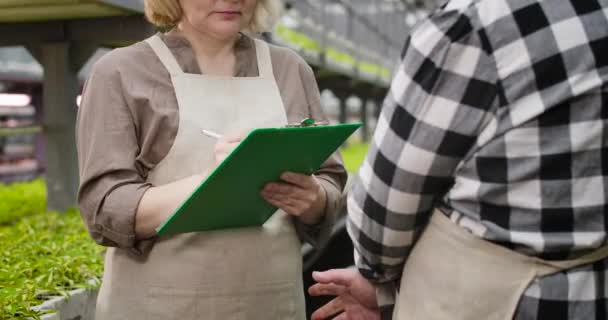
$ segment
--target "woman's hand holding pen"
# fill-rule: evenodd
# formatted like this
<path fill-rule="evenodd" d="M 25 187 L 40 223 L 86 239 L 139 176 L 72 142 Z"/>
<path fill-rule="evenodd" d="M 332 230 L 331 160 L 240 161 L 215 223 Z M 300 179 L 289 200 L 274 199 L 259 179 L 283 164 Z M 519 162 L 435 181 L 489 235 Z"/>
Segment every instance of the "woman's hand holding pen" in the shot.
<path fill-rule="evenodd" d="M 245 138 L 249 131 L 248 130 L 244 130 L 235 133 L 227 134 L 223 136 L 217 136 L 218 141 L 215 145 L 214 150 L 214 160 L 216 165 L 218 165 L 237 147 L 241 140 Z"/>
<path fill-rule="evenodd" d="M 280 176 L 284 183 L 276 182 L 266 184 L 261 193 L 262 197 L 272 205 L 281 209 L 287 213 L 298 218 L 303 223 L 312 225 L 317 223 L 321 220 L 326 204 L 326 195 L 324 190 L 321 186 L 316 177 L 290 172 L 285 172 Z"/>
<path fill-rule="evenodd" d="M 138 239 L 145 239 L 156 235 L 156 228 L 165 221 L 192 192 L 208 175 L 209 170 L 206 171 L 174 182 L 163 186 L 153 187 L 146 191 L 140 202 L 136 215 L 135 229 Z M 240 142 L 246 135 L 249 131 L 244 131 L 222 136 L 212 132 L 204 130 L 205 134 L 218 139 L 214 149 L 214 158 L 216 165 L 222 162 Z"/>

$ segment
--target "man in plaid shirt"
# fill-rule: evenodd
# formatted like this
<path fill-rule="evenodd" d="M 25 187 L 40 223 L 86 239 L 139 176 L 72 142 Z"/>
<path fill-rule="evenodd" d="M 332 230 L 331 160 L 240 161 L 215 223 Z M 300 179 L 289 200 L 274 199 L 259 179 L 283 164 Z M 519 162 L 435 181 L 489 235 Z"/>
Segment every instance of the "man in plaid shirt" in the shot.
<path fill-rule="evenodd" d="M 370 150 L 348 199 L 348 231 L 354 243 L 357 270 L 334 270 L 313 274 L 319 283 L 310 288 L 311 294 L 339 296 L 314 314 L 313 319 L 323 319 L 340 314 L 337 319 L 378 319 L 436 319 L 606 319 L 608 315 L 608 267 L 607 252 L 608 210 L 608 0 L 535 1 L 529 0 L 462 0 L 449 2 L 412 31 L 376 129 Z M 398 291 L 397 306 L 393 315 L 392 304 Z M 513 278 L 519 281 L 509 290 Z"/>

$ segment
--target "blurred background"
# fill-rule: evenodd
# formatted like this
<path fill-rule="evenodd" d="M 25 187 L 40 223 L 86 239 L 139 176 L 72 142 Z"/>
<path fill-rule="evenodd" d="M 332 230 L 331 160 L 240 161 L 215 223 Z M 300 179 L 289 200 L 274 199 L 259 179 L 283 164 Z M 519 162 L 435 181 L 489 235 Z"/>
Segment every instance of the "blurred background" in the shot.
<path fill-rule="evenodd" d="M 0 183 L 28 180 L 43 174 L 54 165 L 45 152 L 44 125 L 50 125 L 54 118 L 65 117 L 66 121 L 56 120 L 55 124 L 69 121 L 74 114 L 44 115 L 53 112 L 74 113 L 82 86 L 88 75 L 92 64 L 112 48 L 141 40 L 155 31 L 142 17 L 143 3 L 139 0 L 0 0 L 0 29 L 3 35 L 0 41 Z M 285 0 L 285 12 L 273 32 L 264 35 L 264 39 L 279 45 L 287 46 L 299 52 L 313 66 L 322 94 L 322 103 L 326 113 L 336 122 L 363 121 L 367 124 L 360 132 L 360 138 L 365 142 L 374 126 L 375 121 L 409 30 L 434 7 L 432 1 L 392 0 Z M 66 58 L 69 70 L 52 70 L 54 66 L 44 67 L 45 62 L 56 64 L 52 60 Z M 48 48 L 62 43 L 66 48 Z M 46 129 L 67 130 L 67 126 Z M 67 92 L 66 85 L 70 85 L 72 92 Z M 59 108 L 52 104 L 64 104 Z"/>

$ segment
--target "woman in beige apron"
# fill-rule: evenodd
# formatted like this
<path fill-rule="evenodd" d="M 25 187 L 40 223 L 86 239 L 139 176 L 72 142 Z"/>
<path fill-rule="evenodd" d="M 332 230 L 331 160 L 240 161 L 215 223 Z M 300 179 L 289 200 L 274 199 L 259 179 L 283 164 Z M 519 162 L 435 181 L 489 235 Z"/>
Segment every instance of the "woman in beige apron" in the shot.
<path fill-rule="evenodd" d="M 180 235 L 158 240 L 143 263 L 114 248 L 108 249 L 105 265 L 110 268 L 105 272 L 99 297 L 98 319 L 112 319 L 114 314 L 125 315 L 124 319 L 147 319 L 154 315 L 154 319 L 194 319 L 200 316 L 209 319 L 266 319 L 271 315 L 277 319 L 303 319 L 303 290 L 301 282 L 300 244 L 290 220 L 284 213 L 278 213 L 261 229 L 209 232 Z M 183 73 L 165 45 L 157 35 L 147 40 L 172 76 L 180 109 L 178 134 L 168 154 L 149 174 L 147 181 L 154 185 L 164 185 L 205 171 L 213 166 L 215 140 L 200 133 L 201 127 L 217 132 L 232 132 L 253 127 L 284 126 L 287 122 L 280 96 L 273 79 L 268 49 L 265 43 L 255 40 L 261 77 L 256 79 L 221 78 Z M 120 302 L 144 294 L 145 298 L 139 306 Z M 182 299 L 183 296 L 192 296 L 196 299 Z M 201 108 L 200 101 L 205 101 L 205 108 Z M 259 314 L 248 314 L 257 309 Z M 227 96 L 227 88 L 233 95 Z M 250 99 L 255 95 L 257 102 Z"/>
<path fill-rule="evenodd" d="M 298 192 L 315 190 L 320 196 L 292 200 L 288 194 L 293 187 L 287 184 L 268 184 L 262 194 L 268 201 L 281 209 L 263 227 L 177 235 L 139 242 L 135 248 L 108 248 L 105 259 L 105 268 L 97 305 L 96 319 L 305 319 L 300 243 L 294 224 L 294 219 L 313 224 L 319 222 L 324 211 L 335 209 L 328 200 L 335 191 L 319 178 L 297 176 L 282 176 L 284 180 L 296 185 L 303 180 L 305 185 Z M 203 129 L 227 135 L 259 127 L 278 127 L 288 124 L 286 110 L 274 75 L 269 46 L 258 39 L 253 41 L 259 75 L 255 77 L 242 77 L 186 73 L 161 36 L 155 35 L 145 41 L 169 75 L 177 100 L 179 117 L 176 136 L 167 154 L 147 172 L 146 183 L 157 188 L 150 188 L 141 198 L 135 219 L 136 237 L 144 239 L 154 235 L 154 230 L 200 181 L 204 172 L 211 170 L 239 141 L 239 135 L 218 140 L 202 134 Z M 200 22 L 194 29 L 200 30 L 214 23 L 216 30 L 238 33 L 242 28 L 233 27 L 241 17 L 246 20 L 249 12 L 256 7 L 256 0 L 234 1 L 190 1 L 179 1 L 189 22 Z M 154 21 L 158 3 L 179 5 L 177 1 L 146 1 L 148 16 Z M 209 66 L 199 59 L 202 68 L 218 70 L 223 66 Z M 260 1 L 257 6 L 268 5 L 269 1 Z M 137 256 L 136 251 L 145 252 Z"/>

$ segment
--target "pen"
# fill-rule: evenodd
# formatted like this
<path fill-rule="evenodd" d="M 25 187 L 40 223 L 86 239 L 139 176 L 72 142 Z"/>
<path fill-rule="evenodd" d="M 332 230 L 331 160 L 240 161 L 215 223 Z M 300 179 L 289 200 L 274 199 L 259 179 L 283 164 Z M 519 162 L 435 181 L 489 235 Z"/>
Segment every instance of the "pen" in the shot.
<path fill-rule="evenodd" d="M 202 130 L 203 134 L 204 134 L 210 137 L 217 139 L 221 138 L 221 135 L 212 131 L 206 130 L 204 129 Z"/>

